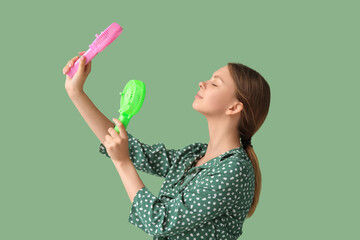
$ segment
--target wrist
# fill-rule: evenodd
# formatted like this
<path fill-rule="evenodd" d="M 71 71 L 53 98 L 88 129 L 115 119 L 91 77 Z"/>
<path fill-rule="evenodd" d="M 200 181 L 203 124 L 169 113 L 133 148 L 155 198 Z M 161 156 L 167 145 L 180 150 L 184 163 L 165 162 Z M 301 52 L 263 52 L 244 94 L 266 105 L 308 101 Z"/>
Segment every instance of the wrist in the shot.
<path fill-rule="evenodd" d="M 82 90 L 67 90 L 67 92 L 70 98 L 72 98 L 82 95 L 83 95 L 86 93 Z"/>
<path fill-rule="evenodd" d="M 115 165 L 116 169 L 122 169 L 127 168 L 132 165 L 132 163 L 130 159 L 126 159 L 128 160 L 119 161 L 117 160 L 113 160 L 113 164 Z"/>

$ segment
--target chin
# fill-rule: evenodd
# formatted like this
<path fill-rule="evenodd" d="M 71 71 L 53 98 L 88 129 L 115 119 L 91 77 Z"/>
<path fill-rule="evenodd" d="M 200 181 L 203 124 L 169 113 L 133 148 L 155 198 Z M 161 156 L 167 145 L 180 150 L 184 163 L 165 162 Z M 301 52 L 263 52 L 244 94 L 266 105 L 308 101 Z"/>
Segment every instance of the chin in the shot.
<path fill-rule="evenodd" d="M 192 105 L 192 107 L 193 109 L 198 112 L 202 114 L 204 114 L 202 112 L 194 102 Z"/>

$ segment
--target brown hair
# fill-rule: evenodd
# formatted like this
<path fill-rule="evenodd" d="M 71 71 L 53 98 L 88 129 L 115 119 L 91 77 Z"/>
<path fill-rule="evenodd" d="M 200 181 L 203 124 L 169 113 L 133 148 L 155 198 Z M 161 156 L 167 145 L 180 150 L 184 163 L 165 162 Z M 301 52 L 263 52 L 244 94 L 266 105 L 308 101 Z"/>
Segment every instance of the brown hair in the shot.
<path fill-rule="evenodd" d="M 233 63 L 231 62 L 227 64 L 231 75 L 235 83 L 236 87 L 235 95 L 238 100 L 243 103 L 243 108 L 241 112 L 238 128 L 238 133 L 241 139 L 241 140 L 248 141 L 256 133 L 263 123 L 268 113 L 270 104 L 270 87 L 264 78 L 256 71 L 240 63 Z M 255 188 L 254 197 L 250 209 L 246 218 L 252 217 L 258 203 L 261 189 L 261 173 L 257 156 L 256 155 L 251 144 L 244 146 L 248 156 L 251 160 L 255 174 Z"/>

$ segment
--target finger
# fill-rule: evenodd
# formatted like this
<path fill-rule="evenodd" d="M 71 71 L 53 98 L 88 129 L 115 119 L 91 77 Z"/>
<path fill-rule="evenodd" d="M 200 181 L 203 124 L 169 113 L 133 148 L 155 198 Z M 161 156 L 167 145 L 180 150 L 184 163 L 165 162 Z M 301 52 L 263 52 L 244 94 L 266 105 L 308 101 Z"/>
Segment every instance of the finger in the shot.
<path fill-rule="evenodd" d="M 106 147 L 104 148 L 108 148 L 109 144 L 107 140 L 106 141 L 106 137 L 105 135 L 105 139 L 103 143 L 103 145 Z"/>
<path fill-rule="evenodd" d="M 78 56 L 74 57 L 68 65 L 69 70 L 74 64 L 74 63 L 81 57 Z"/>
<path fill-rule="evenodd" d="M 71 59 L 63 69 L 63 73 L 69 72 L 68 71 L 73 65 L 75 61 L 76 63 L 76 61 L 79 57 L 80 56 L 75 56 L 75 57 Z"/>
<path fill-rule="evenodd" d="M 118 119 L 117 118 L 113 118 L 114 123 L 118 126 L 119 131 L 119 135 L 122 137 L 126 137 L 127 135 L 125 127 L 122 122 Z"/>
<path fill-rule="evenodd" d="M 85 52 L 84 50 L 83 52 L 79 52 L 79 55 L 83 55 Z"/>
<path fill-rule="evenodd" d="M 85 69 L 85 73 L 88 75 L 90 73 L 91 69 L 91 61 L 89 61 L 87 65 L 86 63 Z"/>
<path fill-rule="evenodd" d="M 68 62 L 67 66 L 70 67 L 79 57 L 80 56 L 76 56 L 74 57 Z"/>
<path fill-rule="evenodd" d="M 115 130 L 114 128 L 109 128 L 108 131 L 110 134 L 112 139 L 119 139 L 119 135 Z"/>
<path fill-rule="evenodd" d="M 81 56 L 80 61 L 79 59 L 80 63 L 79 61 L 79 66 L 78 70 L 80 70 L 80 72 L 84 72 L 85 65 L 86 59 L 86 57 L 85 56 Z"/>
<path fill-rule="evenodd" d="M 73 63 L 79 59 L 80 57 L 79 56 L 75 56 L 71 61 Z"/>
<path fill-rule="evenodd" d="M 68 61 L 66 65 L 64 66 L 63 70 L 64 70 L 68 69 L 71 62 L 71 61 L 72 60 Z"/>
<path fill-rule="evenodd" d="M 112 137 L 108 134 L 105 136 L 105 141 L 106 139 L 108 146 L 112 141 L 113 143 L 113 141 Z"/>
<path fill-rule="evenodd" d="M 67 63 L 69 64 L 67 65 L 63 68 L 63 72 L 64 74 L 67 73 L 72 66 L 71 63 Z"/>

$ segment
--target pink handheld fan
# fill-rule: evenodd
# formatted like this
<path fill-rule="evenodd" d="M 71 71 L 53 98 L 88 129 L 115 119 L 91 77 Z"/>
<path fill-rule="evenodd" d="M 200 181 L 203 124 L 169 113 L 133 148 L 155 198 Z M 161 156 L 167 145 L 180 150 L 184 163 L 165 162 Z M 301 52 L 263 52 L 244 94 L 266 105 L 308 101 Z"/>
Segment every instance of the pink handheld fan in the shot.
<path fill-rule="evenodd" d="M 93 59 L 98 53 L 102 51 L 116 39 L 121 33 L 123 29 L 120 25 L 115 22 L 114 22 L 102 32 L 101 33 L 100 35 L 96 34 L 96 39 L 89 45 L 89 49 L 82 55 L 86 57 L 86 61 L 85 65 Z M 74 76 L 78 69 L 80 57 L 65 75 L 67 75 L 71 78 Z"/>

